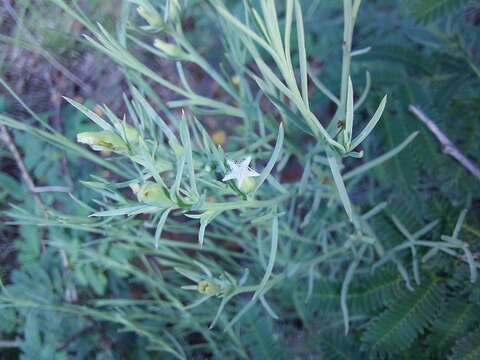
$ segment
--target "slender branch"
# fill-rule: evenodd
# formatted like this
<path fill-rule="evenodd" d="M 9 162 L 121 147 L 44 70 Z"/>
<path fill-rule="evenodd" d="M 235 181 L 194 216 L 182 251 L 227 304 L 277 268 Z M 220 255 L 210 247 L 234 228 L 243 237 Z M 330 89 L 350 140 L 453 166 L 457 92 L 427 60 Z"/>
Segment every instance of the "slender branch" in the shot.
<path fill-rule="evenodd" d="M 353 38 L 353 33 L 355 24 L 356 16 L 353 12 L 353 5 L 351 0 L 343 0 L 344 19 L 344 23 L 342 47 L 342 62 L 341 79 L 340 100 L 335 113 L 328 127 L 328 131 L 333 134 L 338 121 L 342 119 L 345 115 L 346 108 L 348 79 L 350 75 L 350 69 L 352 60 L 351 53 Z M 356 2 L 356 12 L 361 4 Z"/>
<path fill-rule="evenodd" d="M 29 190 L 32 194 L 37 204 L 43 211 L 46 216 L 46 209 L 40 197 L 35 190 L 35 185 L 16 146 L 12 138 L 5 125 L 0 125 L 0 140 L 2 140 L 8 149 L 11 153 L 14 159 L 21 174 L 22 179 L 26 184 Z"/>
<path fill-rule="evenodd" d="M 20 346 L 20 340 L 0 340 L 0 349 L 3 348 L 19 348 Z"/>
<path fill-rule="evenodd" d="M 70 187 L 62 186 L 37 186 L 39 187 L 35 187 L 34 192 L 36 193 L 40 193 L 57 192 L 68 193 L 72 192 L 72 189 Z"/>
<path fill-rule="evenodd" d="M 463 154 L 452 142 L 445 134 L 436 124 L 432 119 L 427 116 L 424 112 L 414 105 L 409 105 L 409 111 L 413 113 L 418 119 L 424 123 L 427 127 L 435 136 L 440 143 L 442 147 L 444 153 L 451 156 L 455 159 L 473 175 L 478 179 L 480 179 L 480 168 Z"/>

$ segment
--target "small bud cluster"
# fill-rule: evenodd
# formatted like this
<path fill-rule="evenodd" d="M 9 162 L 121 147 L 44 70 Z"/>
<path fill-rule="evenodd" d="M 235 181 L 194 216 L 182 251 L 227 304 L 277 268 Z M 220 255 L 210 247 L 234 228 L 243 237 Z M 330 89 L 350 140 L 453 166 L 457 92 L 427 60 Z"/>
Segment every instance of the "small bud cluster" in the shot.
<path fill-rule="evenodd" d="M 165 206 L 174 205 L 170 197 L 166 188 L 159 184 L 152 182 L 145 182 L 144 184 L 134 183 L 130 184 L 130 187 L 135 195 L 137 196 L 137 200 L 140 202 L 151 205 Z"/>
<path fill-rule="evenodd" d="M 167 56 L 173 59 L 186 59 L 188 55 L 188 54 L 181 49 L 181 48 L 176 45 L 169 43 L 168 43 L 158 38 L 154 40 L 154 46 L 161 51 Z"/>
<path fill-rule="evenodd" d="M 181 13 L 182 9 L 180 2 L 177 0 L 172 0 L 168 1 L 168 6 L 165 7 L 165 16 L 161 15 L 153 5 L 147 0 L 135 0 L 134 2 L 138 4 L 137 11 L 140 16 L 148 23 L 148 26 L 144 28 L 147 30 L 158 30 L 162 31 L 168 28 L 173 24 L 177 23 L 180 18 Z"/>
<path fill-rule="evenodd" d="M 123 134 L 124 139 L 118 134 L 113 131 L 107 130 L 92 132 L 84 132 L 77 134 L 77 142 L 89 145 L 94 151 L 111 151 L 119 153 L 127 153 L 129 150 L 129 145 L 134 145 L 138 143 L 139 139 L 139 134 L 136 129 L 126 124 L 123 124 Z"/>

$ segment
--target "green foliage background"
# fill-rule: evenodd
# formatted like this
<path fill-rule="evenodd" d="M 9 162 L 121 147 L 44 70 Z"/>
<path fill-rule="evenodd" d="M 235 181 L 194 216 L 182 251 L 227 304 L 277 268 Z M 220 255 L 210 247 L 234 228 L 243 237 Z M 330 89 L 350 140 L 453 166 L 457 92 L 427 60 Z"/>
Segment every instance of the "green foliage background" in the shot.
<path fill-rule="evenodd" d="M 7 149 L 1 147 L 0 200 L 2 205 L 1 244 L 9 244 L 9 255 L 0 257 L 3 289 L 0 301 L 0 334 L 7 347 L 0 348 L 2 358 L 46 359 L 175 358 L 263 359 L 300 358 L 350 359 L 384 358 L 399 359 L 476 359 L 480 357 L 480 292 L 477 283 L 470 283 L 471 270 L 464 260 L 440 252 L 426 262 L 420 261 L 419 284 L 415 280 L 411 253 L 403 250 L 394 260 L 405 264 L 409 285 L 392 261 L 384 264 L 370 247 L 348 289 L 349 331 L 346 336 L 341 306 L 344 278 L 364 244 L 295 278 L 284 275 L 297 270 L 293 266 L 317 260 L 337 243 L 343 244 L 352 232 L 341 205 L 324 201 L 314 206 L 315 191 L 329 191 L 330 174 L 314 156 L 315 146 L 294 126 L 287 125 L 284 146 L 292 156 L 281 155 L 279 162 L 304 174 L 293 181 L 280 181 L 289 191 L 310 193 L 283 207 L 278 219 L 279 249 L 274 270 L 276 284 L 266 294 L 267 305 L 255 304 L 232 328 L 227 325 L 249 303 L 252 291 L 243 291 L 225 306 L 214 329 L 208 329 L 223 298 L 213 297 L 192 309 L 184 308 L 202 297 L 181 287 L 193 283 L 181 274 L 215 279 L 236 289 L 243 289 L 242 279 L 260 283 L 266 266 L 273 229 L 269 221 L 278 214 L 257 210 L 222 214 L 207 227 L 203 249 L 197 246 L 198 220 L 179 218 L 180 212 L 166 221 L 158 250 L 152 246 L 159 216 L 88 218 L 95 211 L 133 204 L 124 184 L 114 173 L 135 179 L 140 173 L 120 157 L 106 158 L 68 146 L 78 132 L 99 130 L 81 111 L 63 103 L 60 117 L 68 120 L 61 134 L 48 144 L 35 131 L 41 124 L 25 112 L 19 112 L 14 98 L 6 89 L 2 94 L 0 123 L 10 125 L 27 167 L 36 182 L 51 185 L 64 185 L 60 158 L 65 155 L 75 184 L 74 199 L 65 194 L 49 193 L 40 195 L 51 214 L 45 219 L 14 167 L 15 163 Z M 407 240 L 406 232 L 426 241 L 439 241 L 446 233 L 467 243 L 478 261 L 480 230 L 478 180 L 443 152 L 435 137 L 408 111 L 409 104 L 422 108 L 469 158 L 480 161 L 480 6 L 474 1 L 445 0 L 363 1 L 354 36 L 354 48 L 373 47 L 368 53 L 354 58 L 351 74 L 356 90 L 365 87 L 367 70 L 372 81 L 369 97 L 355 116 L 366 124 L 386 92 L 389 101 L 380 123 L 362 145 L 366 162 L 399 145 L 416 130 L 420 135 L 394 158 L 346 184 L 360 215 L 385 202 L 368 222 L 387 252 Z M 338 94 L 343 18 L 341 1 L 303 1 L 306 47 L 310 66 L 329 89 Z M 228 33 L 208 6 L 191 0 L 184 17 L 195 24 L 186 36 L 216 69 L 225 62 L 229 75 L 243 68 L 249 57 L 227 43 Z M 116 107 L 116 111 L 137 115 L 146 135 L 152 135 L 156 119 L 142 102 L 146 98 L 162 118 L 170 120 L 176 135 L 182 133 L 177 114 L 167 109 L 159 87 L 122 63 L 121 70 L 131 109 Z M 228 121 L 226 153 L 241 156 L 249 154 L 240 149 L 248 145 L 263 166 L 270 158 L 278 131 L 277 114 L 251 100 L 268 134 L 263 138 L 256 133 L 257 124 Z M 91 51 L 88 43 L 74 34 L 57 32 L 40 23 L 34 31 L 43 33 L 41 46 L 67 65 L 70 53 Z M 133 24 L 142 20 L 132 15 L 132 23 L 126 21 L 129 8 L 126 1 L 116 15 L 97 19 L 96 1 L 85 6 L 88 21 L 98 20 L 121 39 L 126 30 L 143 40 L 149 37 Z M 322 122 L 332 116 L 332 103 L 312 87 L 310 104 Z M 225 156 L 212 143 L 192 149 L 195 156 L 215 167 L 215 157 Z M 138 46 L 133 51 L 145 64 L 158 67 L 153 54 Z M 26 26 L 36 23 L 38 9 L 24 2 Z M 191 120 L 186 131 L 203 136 L 209 128 Z M 28 48 L 19 35 L 2 36 L 3 43 Z M 226 2 L 230 10 L 240 18 L 244 7 L 238 2 Z M 270 182 L 259 191 L 263 197 L 272 196 L 276 187 Z M 89 108 L 104 101 L 95 93 L 83 103 Z M 161 148 L 170 164 L 178 160 L 167 145 Z M 349 158 L 343 163 L 348 171 L 358 166 L 358 159 Z M 49 120 L 52 110 L 39 107 L 39 118 Z M 67 270 L 62 265 L 61 250 L 67 252 L 70 264 Z M 206 36 L 212 26 L 225 38 Z M 67 17 L 54 0 L 48 7 Z M 77 293 L 74 302 L 65 297 L 73 287 Z M 256 233 L 244 230 L 257 218 Z M 464 208 L 469 210 L 463 222 L 457 221 Z M 279 4 L 279 18 L 284 22 L 284 6 Z M 9 62 L 3 62 L 2 73 L 9 73 Z M 304 227 L 299 226 L 306 218 L 315 219 Z M 418 246 L 418 259 L 428 253 Z M 276 169 L 277 180 L 288 175 Z M 230 51 L 223 52 L 218 45 L 221 41 Z M 186 74 L 193 77 L 195 71 L 186 67 Z M 227 60 L 238 53 L 238 63 Z M 305 171 L 310 162 L 312 175 Z M 299 58 L 292 58 L 298 69 Z M 309 178 L 304 186 L 300 177 Z M 142 90 L 134 96 L 134 87 Z"/>

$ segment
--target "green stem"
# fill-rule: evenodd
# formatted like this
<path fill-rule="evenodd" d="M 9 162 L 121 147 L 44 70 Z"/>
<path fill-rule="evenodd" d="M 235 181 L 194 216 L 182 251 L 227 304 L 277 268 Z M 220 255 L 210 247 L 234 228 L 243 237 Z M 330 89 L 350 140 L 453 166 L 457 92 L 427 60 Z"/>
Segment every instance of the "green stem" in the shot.
<path fill-rule="evenodd" d="M 336 123 L 344 116 L 346 109 L 347 92 L 348 80 L 350 75 L 351 59 L 351 52 L 353 32 L 355 22 L 356 14 L 353 14 L 352 4 L 352 0 L 344 0 L 344 30 L 342 48 L 343 52 L 342 59 L 341 86 L 340 97 L 340 103 L 332 120 L 328 127 L 328 131 L 332 133 L 336 127 Z M 356 3 L 356 12 L 360 3 Z"/>
<path fill-rule="evenodd" d="M 215 210 L 225 211 L 223 210 L 230 210 L 246 208 L 254 208 L 269 207 L 277 204 L 283 201 L 292 195 L 283 196 L 268 200 L 261 200 L 239 201 L 219 203 L 209 203 L 204 205 L 199 211 Z"/>

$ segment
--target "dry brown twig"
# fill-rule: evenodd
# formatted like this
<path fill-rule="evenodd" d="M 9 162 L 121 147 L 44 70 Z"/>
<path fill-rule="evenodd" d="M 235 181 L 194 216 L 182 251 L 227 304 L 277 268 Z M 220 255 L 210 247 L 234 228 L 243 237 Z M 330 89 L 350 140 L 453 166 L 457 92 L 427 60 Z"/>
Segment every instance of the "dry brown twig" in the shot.
<path fill-rule="evenodd" d="M 0 340 L 0 349 L 3 348 L 16 348 L 20 347 L 20 339 L 16 339 L 18 340 Z"/>
<path fill-rule="evenodd" d="M 442 147 L 444 153 L 451 156 L 455 159 L 473 175 L 478 179 L 480 179 L 480 168 L 463 154 L 452 142 L 436 124 L 432 119 L 416 106 L 410 104 L 409 111 L 413 113 L 418 119 L 424 123 L 427 127 L 434 135 L 440 143 Z"/>
<path fill-rule="evenodd" d="M 40 197 L 35 190 L 35 185 L 16 146 L 7 129 L 5 125 L 0 125 L 0 138 L 3 142 L 12 155 L 20 172 L 21 176 L 23 180 L 26 184 L 29 190 L 32 194 L 37 204 L 43 211 L 45 216 L 47 216 L 45 207 Z"/>

